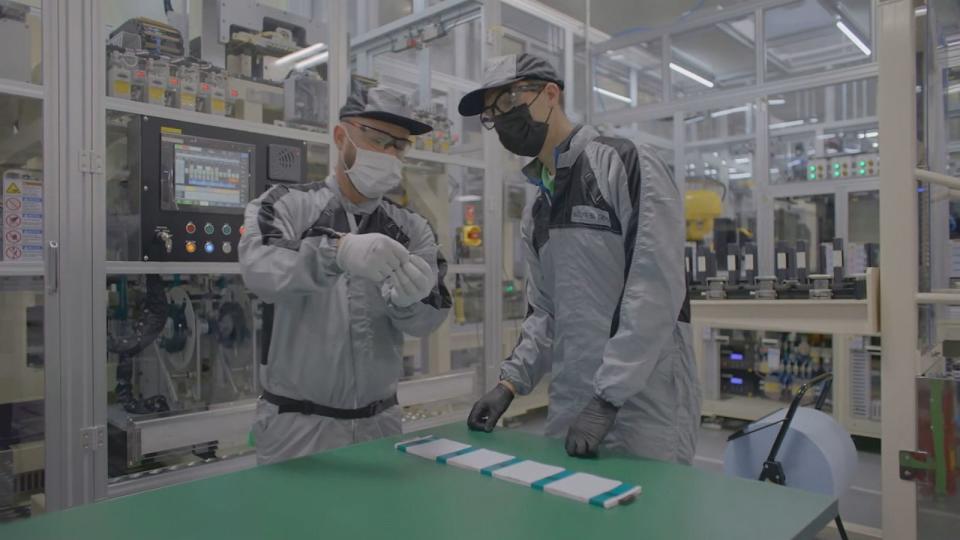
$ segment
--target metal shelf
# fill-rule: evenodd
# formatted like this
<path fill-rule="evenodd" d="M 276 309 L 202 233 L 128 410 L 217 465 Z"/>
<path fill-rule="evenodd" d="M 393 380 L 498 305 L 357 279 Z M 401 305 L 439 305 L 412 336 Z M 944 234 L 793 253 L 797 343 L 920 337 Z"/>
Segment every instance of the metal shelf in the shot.
<path fill-rule="evenodd" d="M 149 262 L 127 261 L 107 261 L 105 265 L 106 273 L 110 275 L 133 274 L 241 274 L 240 263 L 190 262 Z"/>
<path fill-rule="evenodd" d="M 863 300 L 696 300 L 691 302 L 693 320 L 698 326 L 731 329 L 782 331 L 787 332 L 859 335 L 879 335 L 879 269 L 870 268 L 867 274 L 867 298 Z"/>
<path fill-rule="evenodd" d="M 406 161 L 418 160 L 481 169 L 485 168 L 484 162 L 479 159 L 469 158 L 456 154 L 448 154 L 415 150 L 409 150 L 405 156 Z"/>
<path fill-rule="evenodd" d="M 719 416 L 736 419 L 755 421 L 790 404 L 761 397 L 745 397 L 735 396 L 718 400 L 703 399 L 701 410 L 702 416 Z"/>
<path fill-rule="evenodd" d="M 44 276 L 44 267 L 42 261 L 30 262 L 4 262 L 0 261 L 0 277 L 35 276 Z"/>
<path fill-rule="evenodd" d="M 249 121 L 222 116 L 155 105 L 127 100 L 113 97 L 105 97 L 104 102 L 107 110 L 200 124 L 248 132 L 257 133 L 305 141 L 318 144 L 331 144 L 331 136 L 327 133 L 322 133 Z"/>
<path fill-rule="evenodd" d="M 248 132 L 259 133 L 305 141 L 318 144 L 331 144 L 332 140 L 329 134 L 259 123 L 199 112 L 187 111 L 117 98 L 105 97 L 105 103 L 108 110 L 185 122 L 196 123 Z M 416 160 L 481 169 L 485 168 L 483 160 L 465 157 L 457 154 L 448 154 L 415 150 L 411 150 L 406 154 L 407 160 Z M 0 86 L 0 92 L 4 87 Z"/>
<path fill-rule="evenodd" d="M 861 418 L 848 417 L 843 423 L 845 427 L 852 435 L 875 438 L 881 438 L 881 421 L 877 420 Z"/>
<path fill-rule="evenodd" d="M 833 180 L 829 179 L 806 181 L 785 182 L 774 184 L 769 187 L 769 196 L 775 199 L 779 198 L 805 196 L 821 194 L 836 194 L 841 188 L 851 192 L 874 191 L 879 190 L 879 176 L 870 176 L 868 177 L 857 177 Z"/>
<path fill-rule="evenodd" d="M 30 83 L 9 79 L 0 78 L 0 93 L 9 95 L 13 95 L 28 98 L 43 99 L 44 95 L 44 89 L 42 85 Z"/>

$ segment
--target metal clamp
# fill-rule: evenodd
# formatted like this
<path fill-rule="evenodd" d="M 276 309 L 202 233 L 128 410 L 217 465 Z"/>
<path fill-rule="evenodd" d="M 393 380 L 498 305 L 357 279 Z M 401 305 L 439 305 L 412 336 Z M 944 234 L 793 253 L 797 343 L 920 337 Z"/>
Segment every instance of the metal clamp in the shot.
<path fill-rule="evenodd" d="M 926 452 L 922 451 L 909 451 L 901 450 L 899 453 L 899 475 L 902 480 L 912 481 L 916 480 L 918 476 L 934 468 L 929 459 L 930 455 Z"/>

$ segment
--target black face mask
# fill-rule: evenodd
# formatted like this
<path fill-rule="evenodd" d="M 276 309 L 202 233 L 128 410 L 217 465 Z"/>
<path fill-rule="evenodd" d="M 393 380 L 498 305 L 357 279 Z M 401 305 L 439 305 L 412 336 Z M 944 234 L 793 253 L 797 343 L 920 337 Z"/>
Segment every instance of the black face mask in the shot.
<path fill-rule="evenodd" d="M 530 113 L 528 103 L 517 106 L 505 113 L 494 117 L 494 125 L 500 141 L 507 150 L 517 155 L 532 157 L 537 156 L 544 145 L 547 135 L 549 118 L 552 113 L 552 107 L 546 120 L 542 122 L 534 121 Z"/>

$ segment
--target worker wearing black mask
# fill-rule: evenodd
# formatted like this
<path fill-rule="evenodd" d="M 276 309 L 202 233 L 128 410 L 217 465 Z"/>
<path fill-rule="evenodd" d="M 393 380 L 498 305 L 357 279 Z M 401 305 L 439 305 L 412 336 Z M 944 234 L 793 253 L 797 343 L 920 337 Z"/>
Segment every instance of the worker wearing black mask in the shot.
<path fill-rule="evenodd" d="M 467 422 L 471 429 L 491 431 L 517 394 L 528 394 L 552 368 L 546 435 L 565 439 L 565 450 L 574 457 L 595 456 L 601 446 L 646 457 L 684 463 L 692 462 L 700 413 L 700 398 L 693 355 L 683 257 L 685 230 L 682 197 L 670 170 L 652 149 L 625 139 L 601 136 L 594 127 L 573 125 L 563 110 L 563 82 L 549 62 L 528 53 L 490 59 L 486 67 L 482 87 L 463 96 L 458 109 L 463 116 L 480 115 L 484 128 L 495 129 L 504 148 L 517 155 L 537 157 L 522 170 L 528 181 L 540 189 L 535 203 L 524 211 L 521 231 L 526 262 L 528 314 L 522 325 L 520 341 L 501 368 L 500 381 L 474 405 Z"/>

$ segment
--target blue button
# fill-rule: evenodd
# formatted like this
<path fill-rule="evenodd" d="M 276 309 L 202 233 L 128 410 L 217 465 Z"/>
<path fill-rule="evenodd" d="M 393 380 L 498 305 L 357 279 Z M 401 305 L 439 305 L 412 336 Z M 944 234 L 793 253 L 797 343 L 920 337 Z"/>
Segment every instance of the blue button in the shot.
<path fill-rule="evenodd" d="M 204 245 L 204 249 L 206 253 L 210 254 L 214 252 L 215 248 L 214 244 L 213 243 L 208 241 Z"/>

